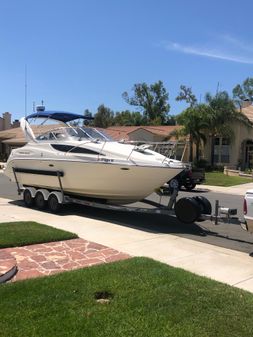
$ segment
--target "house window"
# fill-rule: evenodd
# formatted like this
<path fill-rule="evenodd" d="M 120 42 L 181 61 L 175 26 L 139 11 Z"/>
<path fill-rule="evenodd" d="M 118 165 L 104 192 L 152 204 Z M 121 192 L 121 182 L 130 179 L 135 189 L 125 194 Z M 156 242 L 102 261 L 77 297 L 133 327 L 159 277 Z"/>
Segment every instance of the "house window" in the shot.
<path fill-rule="evenodd" d="M 214 145 L 215 145 L 219 146 L 220 144 L 220 138 L 215 138 L 214 141 Z"/>
<path fill-rule="evenodd" d="M 230 140 L 227 138 L 220 138 L 218 137 L 214 139 L 214 163 L 218 164 L 219 163 L 229 163 L 230 159 L 229 150 L 230 144 Z"/>

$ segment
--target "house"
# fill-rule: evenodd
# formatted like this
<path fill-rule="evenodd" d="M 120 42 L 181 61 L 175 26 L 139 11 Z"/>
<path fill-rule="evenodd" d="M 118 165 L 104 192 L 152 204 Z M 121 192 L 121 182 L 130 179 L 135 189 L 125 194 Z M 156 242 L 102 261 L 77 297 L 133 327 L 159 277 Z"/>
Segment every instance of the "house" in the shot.
<path fill-rule="evenodd" d="M 217 136 L 214 140 L 213 149 L 212 148 L 212 144 L 211 137 L 207 137 L 207 142 L 204 147 L 203 152 L 203 156 L 210 164 L 213 160 L 214 165 L 227 166 L 233 168 L 239 168 L 243 170 L 249 168 L 253 168 L 253 127 L 248 127 L 238 122 L 234 122 L 232 126 L 234 133 L 235 137 L 231 140 Z M 240 110 L 253 124 L 253 106 L 251 102 L 245 101 L 242 106 Z"/>

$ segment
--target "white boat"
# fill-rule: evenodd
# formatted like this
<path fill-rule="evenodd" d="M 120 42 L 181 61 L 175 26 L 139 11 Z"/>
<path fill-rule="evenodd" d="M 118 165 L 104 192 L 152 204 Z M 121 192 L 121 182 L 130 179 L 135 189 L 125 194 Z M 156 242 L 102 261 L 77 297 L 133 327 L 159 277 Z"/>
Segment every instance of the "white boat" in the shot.
<path fill-rule="evenodd" d="M 12 150 L 6 165 L 4 172 L 12 181 L 16 180 L 25 187 L 44 188 L 50 190 L 60 190 L 59 181 L 59 174 L 64 193 L 102 200 L 109 203 L 125 204 L 141 200 L 168 181 L 174 177 L 184 169 L 184 164 L 180 161 L 168 158 L 152 150 L 146 145 L 133 145 L 114 141 L 97 129 L 85 126 L 85 116 L 65 112 L 47 111 L 40 108 L 37 112 L 25 118 L 20 118 L 21 126 L 28 142 L 25 146 Z M 51 130 L 35 136 L 29 121 L 41 119 L 51 121 Z M 74 120 L 82 120 L 82 125 L 78 127 Z"/>

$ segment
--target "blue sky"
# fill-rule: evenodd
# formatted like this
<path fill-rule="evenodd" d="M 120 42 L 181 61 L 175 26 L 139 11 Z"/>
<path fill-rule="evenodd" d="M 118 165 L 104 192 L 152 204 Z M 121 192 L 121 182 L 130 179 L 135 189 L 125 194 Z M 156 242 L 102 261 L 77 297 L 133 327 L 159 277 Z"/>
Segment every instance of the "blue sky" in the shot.
<path fill-rule="evenodd" d="M 236 1 L 218 0 L 207 1 L 203 0 L 182 1 L 170 0 L 42 0 L 9 0 L 0 2 L 0 113 L 10 111 L 15 119 L 22 117 L 25 111 L 25 68 L 27 64 L 27 112 L 32 112 L 33 102 L 39 103 L 43 99 L 47 108 L 81 113 L 87 108 L 94 113 L 100 104 L 104 104 L 113 110 L 134 109 L 125 103 L 121 96 L 124 91 L 130 92 L 134 84 L 143 82 L 152 83 L 161 79 L 169 93 L 170 114 L 179 114 L 185 106 L 175 101 L 181 83 L 190 86 L 198 99 L 203 99 L 206 92 L 215 93 L 219 81 L 219 89 L 231 92 L 233 87 L 248 77 L 253 77 L 253 45 L 252 24 L 253 2 L 249 0 Z"/>

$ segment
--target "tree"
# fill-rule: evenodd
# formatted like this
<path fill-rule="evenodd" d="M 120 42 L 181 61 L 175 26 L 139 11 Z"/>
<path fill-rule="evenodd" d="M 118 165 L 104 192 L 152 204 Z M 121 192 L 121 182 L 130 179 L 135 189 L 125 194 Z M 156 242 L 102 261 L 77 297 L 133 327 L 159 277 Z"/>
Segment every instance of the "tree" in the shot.
<path fill-rule="evenodd" d="M 114 116 L 113 123 L 115 125 L 121 125 L 119 126 L 127 125 L 132 125 L 132 116 L 130 111 L 128 110 L 124 110 L 126 111 L 116 112 L 116 115 Z"/>
<path fill-rule="evenodd" d="M 94 117 L 94 126 L 95 126 L 103 128 L 107 128 L 107 127 L 112 125 L 113 123 L 113 118 L 114 114 L 112 110 L 111 109 L 106 107 L 103 104 L 98 107 L 97 112 Z"/>
<path fill-rule="evenodd" d="M 126 111 L 117 112 L 113 120 L 113 123 L 114 125 L 129 126 L 133 125 L 134 126 L 142 125 L 143 119 L 143 117 L 140 112 L 131 112 L 128 110 L 124 110 Z"/>
<path fill-rule="evenodd" d="M 133 125 L 137 126 L 144 125 L 145 125 L 145 120 L 143 118 L 142 114 L 138 111 L 136 112 L 132 112 L 132 115 Z"/>
<path fill-rule="evenodd" d="M 186 101 L 186 103 L 189 103 L 191 107 L 195 106 L 197 104 L 197 100 L 195 95 L 192 93 L 192 89 L 189 87 L 184 86 L 186 85 L 181 85 L 180 88 L 181 91 L 180 91 L 178 96 L 176 97 L 176 101 Z"/>
<path fill-rule="evenodd" d="M 211 139 L 211 163 L 213 166 L 214 154 L 214 138 L 218 136 L 229 139 L 229 140 L 233 140 L 234 134 L 232 126 L 233 122 L 237 122 L 242 123 L 248 127 L 252 127 L 252 124 L 246 116 L 240 112 L 236 110 L 236 108 L 233 100 L 231 99 L 226 91 L 222 91 L 213 96 L 209 93 L 206 94 L 206 101 L 208 110 L 208 114 L 206 116 L 206 120 L 208 124 L 208 128 Z"/>
<path fill-rule="evenodd" d="M 203 103 L 198 105 L 196 97 L 193 93 L 191 88 L 184 85 L 180 85 L 180 91 L 177 97 L 176 96 L 176 101 L 184 101 L 190 105 L 187 109 L 184 110 L 181 114 L 176 117 L 177 123 L 183 126 L 181 129 L 175 131 L 178 137 L 189 137 L 190 151 L 189 160 L 192 161 L 193 159 L 193 145 L 195 142 L 196 148 L 196 160 L 199 161 L 200 148 L 201 142 L 206 142 L 206 138 L 204 132 L 203 134 L 203 130 L 207 126 L 205 121 L 206 107 Z"/>
<path fill-rule="evenodd" d="M 89 109 L 85 109 L 84 112 L 84 116 L 87 117 L 92 117 L 92 113 L 93 112 L 89 111 Z"/>
<path fill-rule="evenodd" d="M 128 93 L 124 92 L 122 95 L 123 99 L 129 104 L 135 106 L 140 109 L 149 124 L 164 124 L 166 121 L 167 115 L 170 109 L 170 105 L 168 103 L 169 94 L 167 92 L 161 80 L 150 85 L 150 86 L 145 83 L 141 83 L 135 84 L 133 88 L 134 94 L 130 97 Z"/>
<path fill-rule="evenodd" d="M 176 116 L 172 115 L 168 115 L 167 118 L 166 125 L 176 125 L 177 121 L 176 120 Z"/>
<path fill-rule="evenodd" d="M 206 138 L 205 131 L 208 126 L 206 121 L 207 107 L 205 104 L 201 104 L 189 107 L 176 117 L 177 123 L 183 127 L 174 131 L 174 135 L 178 137 L 185 137 L 183 138 L 189 137 L 190 152 L 189 159 L 191 163 L 193 160 L 193 145 L 195 142 L 196 148 L 196 160 L 199 161 L 200 148 L 201 142 L 206 143 Z"/>
<path fill-rule="evenodd" d="M 92 112 L 89 111 L 89 109 L 85 109 L 84 112 L 84 117 L 86 117 L 91 118 L 92 116 Z M 83 123 L 83 125 L 93 125 L 93 120 L 84 120 Z"/>
<path fill-rule="evenodd" d="M 253 78 L 248 77 L 243 83 L 242 85 L 238 84 L 235 86 L 232 92 L 233 92 L 233 97 L 237 106 L 239 106 L 240 110 L 242 107 L 242 102 L 246 100 L 253 102 Z"/>

